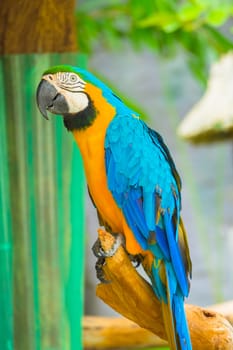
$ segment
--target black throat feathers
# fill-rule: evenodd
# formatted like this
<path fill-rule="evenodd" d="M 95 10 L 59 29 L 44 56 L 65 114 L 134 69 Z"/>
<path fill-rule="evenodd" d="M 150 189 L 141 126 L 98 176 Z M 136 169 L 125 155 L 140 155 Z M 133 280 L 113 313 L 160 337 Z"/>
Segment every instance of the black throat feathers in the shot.
<path fill-rule="evenodd" d="M 92 125 L 98 113 L 93 103 L 90 99 L 88 96 L 88 98 L 89 102 L 87 107 L 83 110 L 75 114 L 64 114 L 64 124 L 68 131 L 79 130 L 83 130 L 87 128 Z"/>

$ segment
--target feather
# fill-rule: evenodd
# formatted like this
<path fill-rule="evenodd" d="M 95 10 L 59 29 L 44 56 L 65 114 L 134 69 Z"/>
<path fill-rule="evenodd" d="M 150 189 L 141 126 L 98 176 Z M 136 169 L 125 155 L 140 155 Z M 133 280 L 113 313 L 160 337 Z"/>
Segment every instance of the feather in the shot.
<path fill-rule="evenodd" d="M 175 239 L 174 229 L 172 228 L 172 224 L 167 213 L 165 213 L 164 218 L 165 224 L 168 240 L 169 247 L 171 254 L 171 259 L 176 276 L 178 282 L 184 296 L 187 296 L 189 291 L 189 285 L 185 268 L 181 254 L 176 240 Z"/>
<path fill-rule="evenodd" d="M 191 346 L 186 319 L 183 306 L 184 298 L 189 293 L 189 275 L 191 271 L 191 264 L 186 237 L 182 228 L 182 222 L 180 218 L 181 200 L 180 193 L 181 181 L 171 156 L 160 135 L 150 129 L 141 121 L 129 115 L 119 114 L 110 123 L 106 133 L 105 144 L 105 150 L 107 155 L 106 168 L 109 188 L 118 205 L 122 210 L 128 224 L 141 247 L 152 252 L 154 259 L 151 267 L 150 276 L 155 294 L 161 301 L 165 325 L 171 349 L 191 350 Z M 117 143 L 115 133 L 117 129 L 119 136 Z"/>

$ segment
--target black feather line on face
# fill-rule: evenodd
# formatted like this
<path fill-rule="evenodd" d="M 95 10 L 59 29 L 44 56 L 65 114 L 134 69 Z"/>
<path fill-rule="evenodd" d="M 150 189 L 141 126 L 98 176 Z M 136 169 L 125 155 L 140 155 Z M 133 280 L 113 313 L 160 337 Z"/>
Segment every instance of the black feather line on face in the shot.
<path fill-rule="evenodd" d="M 97 115 L 97 111 L 93 103 L 88 96 L 88 106 L 83 110 L 75 114 L 66 114 L 62 117 L 64 117 L 64 124 L 68 131 L 80 130 L 84 130 L 93 124 L 94 121 Z"/>

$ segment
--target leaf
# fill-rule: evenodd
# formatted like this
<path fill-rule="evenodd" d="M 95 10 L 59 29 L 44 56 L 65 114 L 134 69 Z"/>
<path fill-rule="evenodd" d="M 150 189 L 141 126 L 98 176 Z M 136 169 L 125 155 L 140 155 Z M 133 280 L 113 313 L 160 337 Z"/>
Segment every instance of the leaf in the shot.
<path fill-rule="evenodd" d="M 178 17 L 181 22 L 193 21 L 199 18 L 201 14 L 202 14 L 204 9 L 203 5 L 191 3 L 186 3 L 182 6 L 181 6 L 177 14 Z"/>
<path fill-rule="evenodd" d="M 233 7 L 232 0 L 183 0 L 149 0 L 145 1 L 139 0 L 91 0 L 79 2 L 77 14 L 77 33 L 79 50 L 83 52 L 93 53 L 97 45 L 101 45 L 110 50 L 118 50 L 122 47 L 121 44 L 126 41 L 130 43 L 134 49 L 141 49 L 148 46 L 164 58 L 170 58 L 175 55 L 180 48 L 183 47 L 189 59 L 191 71 L 203 81 L 207 79 L 206 68 L 209 59 L 223 53 L 233 48 L 232 42 L 218 29 L 224 23 L 232 17 L 233 13 Z M 233 29 L 229 29 L 229 34 L 233 32 Z"/>
<path fill-rule="evenodd" d="M 212 47 L 220 54 L 221 54 L 228 51 L 233 49 L 233 41 L 230 40 L 213 27 L 212 27 L 208 25 L 204 25 L 202 29 L 202 35 L 204 35 L 206 36 L 206 40 L 209 44 Z"/>
<path fill-rule="evenodd" d="M 171 32 L 177 30 L 181 25 L 175 13 L 167 12 L 159 12 L 157 13 L 144 19 L 139 21 L 138 24 L 139 27 L 144 28 L 156 26 L 167 32 Z"/>
<path fill-rule="evenodd" d="M 220 26 L 225 23 L 229 15 L 229 9 L 225 7 L 222 8 L 214 9 L 210 11 L 208 15 L 206 17 L 206 23 L 213 26 Z"/>

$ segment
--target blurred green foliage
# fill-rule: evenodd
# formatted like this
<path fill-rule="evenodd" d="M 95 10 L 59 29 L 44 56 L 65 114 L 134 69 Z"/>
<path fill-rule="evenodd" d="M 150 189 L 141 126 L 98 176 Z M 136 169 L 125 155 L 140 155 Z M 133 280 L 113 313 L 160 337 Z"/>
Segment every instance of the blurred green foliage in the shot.
<path fill-rule="evenodd" d="M 92 53 L 97 45 L 102 45 L 108 49 L 120 50 L 122 43 L 126 40 L 132 44 L 134 48 L 139 49 L 145 47 L 149 47 L 166 58 L 170 58 L 174 56 L 178 50 L 182 50 L 186 52 L 187 60 L 189 66 L 193 73 L 202 81 L 206 80 L 208 64 L 213 59 L 233 48 L 233 41 L 232 37 L 233 29 L 233 0 L 147 0 L 143 1 L 139 0 L 81 0 L 78 2 L 77 17 L 77 32 L 80 51 L 85 52 Z"/>

